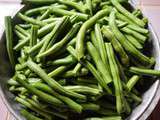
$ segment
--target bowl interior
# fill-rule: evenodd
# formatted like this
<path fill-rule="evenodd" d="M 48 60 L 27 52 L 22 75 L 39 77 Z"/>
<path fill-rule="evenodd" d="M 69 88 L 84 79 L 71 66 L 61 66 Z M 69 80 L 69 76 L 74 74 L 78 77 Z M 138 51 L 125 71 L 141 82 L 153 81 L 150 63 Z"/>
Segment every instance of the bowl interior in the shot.
<path fill-rule="evenodd" d="M 0 41 L 0 81 L 0 93 L 4 102 L 8 108 L 15 117 L 20 120 L 24 119 L 19 113 L 20 105 L 15 102 L 14 101 L 14 95 L 9 92 L 7 86 L 7 80 L 13 75 L 13 71 L 11 70 L 11 66 L 9 62 L 5 45 L 5 33 L 3 33 L 3 34 Z M 157 92 L 159 88 L 159 80 L 150 81 L 146 79 L 146 83 L 149 83 L 145 85 L 145 91 L 143 94 L 143 100 L 141 104 L 135 108 L 134 109 L 132 113 L 127 119 L 131 120 L 142 119 L 140 120 L 145 120 L 149 115 L 157 103 L 155 101 L 155 104 L 152 103 L 157 95 Z M 150 40 L 150 44 L 149 44 L 145 47 L 150 49 L 151 50 L 147 52 L 151 53 L 156 59 L 156 62 L 155 69 L 160 69 L 160 48 L 158 39 L 152 28 L 151 24 L 149 23 L 148 27 L 150 31 L 151 32 L 149 42 Z M 14 24 L 18 23 L 20 22 L 15 15 L 14 20 Z M 19 11 L 23 11 L 29 7 L 23 7 L 22 5 L 22 9 Z M 146 112 L 147 111 L 149 112 Z"/>

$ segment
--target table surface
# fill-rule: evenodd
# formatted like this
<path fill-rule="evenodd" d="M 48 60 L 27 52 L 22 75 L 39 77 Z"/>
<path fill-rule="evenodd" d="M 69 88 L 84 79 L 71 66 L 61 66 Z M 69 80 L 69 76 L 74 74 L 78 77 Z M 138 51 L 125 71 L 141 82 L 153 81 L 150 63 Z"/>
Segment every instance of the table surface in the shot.
<path fill-rule="evenodd" d="M 145 15 L 146 16 L 148 17 L 153 26 L 153 27 L 157 34 L 159 39 L 160 39 L 160 0 L 137 0 L 137 7 L 141 9 Z M 13 14 L 13 12 L 19 8 L 20 8 L 20 0 L 0 0 L 0 28 L 1 30 L 4 26 L 4 16 Z M 0 117 L 1 115 L 0 120 L 15 120 L 15 119 L 9 112 L 6 107 L 3 103 L 2 99 L 0 99 Z M 160 101 L 159 103 L 153 112 L 150 116 L 148 120 L 160 120 Z"/>

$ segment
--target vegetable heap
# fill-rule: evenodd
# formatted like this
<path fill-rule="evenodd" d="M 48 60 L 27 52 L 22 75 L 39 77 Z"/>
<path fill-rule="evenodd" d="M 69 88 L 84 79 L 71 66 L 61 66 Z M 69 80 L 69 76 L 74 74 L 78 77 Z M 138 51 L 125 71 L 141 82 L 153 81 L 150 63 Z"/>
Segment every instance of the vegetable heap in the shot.
<path fill-rule="evenodd" d="M 24 0 L 22 3 L 32 5 L 33 8 L 17 14 L 18 17 L 22 22 L 13 26 L 12 23 L 13 22 L 10 16 L 5 16 L 6 36 L 6 43 L 9 59 L 15 74 L 8 82 L 9 90 L 15 94 L 15 99 L 22 107 L 21 113 L 27 120 L 50 120 L 54 119 L 83 120 L 121 120 L 125 118 L 131 113 L 132 109 L 142 101 L 141 94 L 137 88 L 138 84 L 147 76 L 160 76 L 160 71 L 151 69 L 155 63 L 154 58 L 146 56 L 144 47 L 148 41 L 149 32 L 147 28 L 147 19 L 144 17 L 139 9 L 131 10 L 126 9 L 130 4 L 124 0 Z M 16 37 L 13 37 L 15 33 Z"/>

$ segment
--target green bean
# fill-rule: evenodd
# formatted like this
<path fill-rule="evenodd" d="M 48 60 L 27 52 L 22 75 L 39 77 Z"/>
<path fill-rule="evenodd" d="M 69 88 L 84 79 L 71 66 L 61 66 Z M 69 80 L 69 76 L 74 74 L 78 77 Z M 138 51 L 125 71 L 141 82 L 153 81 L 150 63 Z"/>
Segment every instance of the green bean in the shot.
<path fill-rule="evenodd" d="M 129 63 L 129 58 L 125 51 L 119 42 L 109 28 L 105 26 L 103 26 L 102 29 L 102 31 L 104 35 L 112 44 L 112 45 L 117 53 L 119 54 L 121 61 L 124 65 L 128 65 Z"/>
<path fill-rule="evenodd" d="M 34 84 L 33 86 L 42 90 L 51 94 L 55 96 L 64 102 L 72 109 L 79 113 L 82 111 L 82 106 L 80 106 L 80 105 L 69 98 L 61 95 L 52 90 L 50 87 L 42 83 L 37 83 L 39 84 Z"/>
<path fill-rule="evenodd" d="M 59 0 L 58 2 L 65 5 L 69 6 L 76 9 L 80 12 L 82 13 L 86 13 L 86 9 L 87 10 L 85 6 L 82 6 L 75 2 L 67 0 Z"/>
<path fill-rule="evenodd" d="M 95 36 L 97 40 L 97 45 L 98 43 L 97 48 L 100 54 L 102 61 L 106 66 L 107 70 L 109 70 L 108 65 L 108 60 L 106 52 L 106 50 L 104 42 L 100 28 L 100 25 L 98 24 L 96 24 L 94 30 L 95 28 Z"/>
<path fill-rule="evenodd" d="M 85 94 L 94 95 L 98 95 L 103 91 L 101 91 L 98 89 L 86 86 L 78 85 L 74 86 L 64 86 L 64 88 L 75 92 Z"/>
<path fill-rule="evenodd" d="M 34 26 L 34 24 L 31 29 L 31 33 L 30 44 L 29 42 L 30 47 L 32 47 L 37 44 L 37 40 L 38 30 L 38 26 Z"/>
<path fill-rule="evenodd" d="M 18 13 L 18 17 L 25 21 L 33 24 L 38 25 L 42 27 L 45 25 L 46 25 L 46 23 L 39 20 L 36 20 L 32 18 L 26 16 L 20 13 Z"/>
<path fill-rule="evenodd" d="M 127 34 L 125 36 L 130 43 L 136 48 L 138 49 L 142 49 L 143 47 L 137 39 L 131 35 Z"/>
<path fill-rule="evenodd" d="M 117 18 L 130 24 L 137 25 L 135 23 L 125 16 L 117 11 L 116 12 L 116 16 Z"/>
<path fill-rule="evenodd" d="M 44 43 L 49 36 L 49 35 L 50 34 L 46 35 L 44 39 L 43 39 L 31 48 L 26 52 L 29 54 L 31 54 L 35 52 L 39 52 L 35 50 L 40 49 L 41 45 L 42 47 Z M 27 41 L 27 40 L 26 39 L 26 41 Z M 18 46 L 18 48 L 19 48 L 19 47 Z"/>
<path fill-rule="evenodd" d="M 106 45 L 107 53 L 109 59 L 109 63 L 110 67 L 113 80 L 113 81 L 115 88 L 116 104 L 117 111 L 119 114 L 122 113 L 123 109 L 123 104 L 124 106 L 123 102 L 123 98 L 122 87 L 120 78 L 119 73 L 118 66 L 117 66 L 114 54 L 114 52 L 110 43 L 106 43 L 108 44 L 104 44 Z"/>
<path fill-rule="evenodd" d="M 84 63 L 88 70 L 89 68 L 90 71 L 96 79 L 101 86 L 110 94 L 112 93 L 112 92 L 107 85 L 105 80 L 104 80 L 99 72 L 99 70 L 98 72 L 90 62 L 87 61 Z"/>
<path fill-rule="evenodd" d="M 82 66 L 80 63 L 77 63 L 77 64 L 73 70 L 73 73 L 78 74 Z"/>
<path fill-rule="evenodd" d="M 120 29 L 122 30 L 122 31 L 128 34 L 130 34 L 134 36 L 136 39 L 137 37 L 137 41 L 138 40 L 142 43 L 144 43 L 146 41 L 147 37 L 137 32 L 130 29 L 126 27 L 124 27 Z"/>
<path fill-rule="evenodd" d="M 91 31 L 90 38 L 91 36 L 91 40 L 94 46 L 98 49 L 98 47 L 97 40 L 95 35 L 95 31 Z"/>
<path fill-rule="evenodd" d="M 56 9 L 52 7 L 51 9 L 51 13 L 52 12 L 56 14 L 64 16 L 68 16 L 77 15 L 80 21 L 82 20 L 83 21 L 87 20 L 89 16 L 87 14 L 75 12 L 74 11 L 70 11 L 57 8 Z"/>
<path fill-rule="evenodd" d="M 160 76 L 160 70 L 155 70 L 144 68 L 134 67 L 130 67 L 129 70 L 130 72 L 141 75 L 147 75 L 156 76 Z"/>
<path fill-rule="evenodd" d="M 20 112 L 22 116 L 23 115 L 27 120 L 44 120 L 40 118 L 39 118 L 31 113 L 24 109 L 23 108 Z"/>
<path fill-rule="evenodd" d="M 38 55 L 37 57 L 41 58 L 42 57 L 47 56 L 51 54 L 54 55 L 54 53 L 55 53 L 60 50 L 63 46 L 67 44 L 70 39 L 72 39 L 77 32 L 80 27 L 81 23 L 77 23 L 79 24 L 75 24 L 72 28 L 67 34 L 64 38 L 57 43 L 56 43 L 50 48 L 46 51 Z"/>
<path fill-rule="evenodd" d="M 126 85 L 127 88 L 130 92 L 131 90 L 138 81 L 140 78 L 138 75 L 133 75 L 129 80 Z"/>
<path fill-rule="evenodd" d="M 17 30 L 14 31 L 19 38 L 20 39 L 25 39 L 26 38 L 22 33 Z"/>
<path fill-rule="evenodd" d="M 8 85 L 13 86 L 18 86 L 19 84 L 12 78 L 8 80 L 7 83 Z"/>
<path fill-rule="evenodd" d="M 14 54 L 13 47 L 13 42 L 14 44 L 13 38 L 12 23 L 12 21 L 11 16 L 5 16 L 5 25 L 6 31 L 5 29 L 6 39 L 6 46 L 9 59 L 9 60 L 11 64 L 12 68 L 14 68 L 15 64 Z"/>
<path fill-rule="evenodd" d="M 94 63 L 95 63 L 97 68 L 100 72 L 102 76 L 102 77 L 105 81 L 106 85 L 111 82 L 112 82 L 112 79 L 109 71 L 106 66 L 102 61 L 100 58 L 100 56 L 98 52 L 97 53 L 96 49 L 91 42 L 87 42 L 87 49 L 89 53 L 93 59 Z"/>
<path fill-rule="evenodd" d="M 19 26 L 25 29 L 27 29 L 31 28 L 31 24 L 19 24 Z"/>
<path fill-rule="evenodd" d="M 61 17 L 58 17 L 54 18 L 50 18 L 42 20 L 44 22 L 49 24 L 54 22 L 57 21 L 61 20 L 63 18 Z"/>
<path fill-rule="evenodd" d="M 119 12 L 120 11 L 122 13 L 131 20 L 138 25 L 142 27 L 144 27 L 145 23 L 143 21 L 136 17 L 127 10 L 116 0 L 111 0 L 112 4 L 116 7 L 116 10 L 117 8 Z"/>
<path fill-rule="evenodd" d="M 82 77 L 78 77 L 76 81 L 79 83 L 93 84 L 97 84 L 97 80 L 95 78 L 91 77 L 84 78 Z"/>
<path fill-rule="evenodd" d="M 54 97 L 39 90 L 33 87 L 26 82 L 26 79 L 24 75 L 20 74 L 19 73 L 16 77 L 16 81 L 26 88 L 27 90 L 36 95 L 41 99 L 46 102 L 56 106 L 63 106 L 63 103 L 58 99 Z"/>
<path fill-rule="evenodd" d="M 61 66 L 57 68 L 48 74 L 49 77 L 53 77 L 57 76 L 62 73 L 66 70 L 67 70 L 68 66 Z"/>
<path fill-rule="evenodd" d="M 40 13 L 42 11 L 48 10 L 47 9 L 51 6 L 43 6 L 41 7 L 35 8 L 27 10 L 25 13 L 25 15 L 30 16 Z"/>
<path fill-rule="evenodd" d="M 45 41 L 38 55 L 42 53 L 46 50 L 49 45 L 50 47 L 52 43 L 53 44 L 60 33 L 64 28 L 64 26 L 65 28 L 68 23 L 69 25 L 69 17 L 63 17 L 63 19 L 57 24 L 56 25 L 50 33 L 46 36 L 45 36 L 44 40 L 45 38 L 44 42 Z"/>
<path fill-rule="evenodd" d="M 133 30 L 142 34 L 148 34 L 149 32 L 150 31 L 144 28 L 138 27 L 140 26 L 132 25 L 127 25 L 127 27 Z"/>
<path fill-rule="evenodd" d="M 145 64 L 150 64 L 152 62 L 148 57 L 144 55 L 140 52 L 131 44 L 127 41 L 124 35 L 120 32 L 115 23 L 115 11 L 113 10 L 110 15 L 110 21 L 109 23 L 110 27 L 115 35 L 116 37 L 122 45 L 127 52 L 128 52 L 135 57 L 136 57 L 140 60 Z"/>
<path fill-rule="evenodd" d="M 67 49 L 67 50 L 73 57 L 77 59 L 77 55 L 75 50 L 72 46 L 68 46 Z"/>
<path fill-rule="evenodd" d="M 83 110 L 88 110 L 97 111 L 101 108 L 100 107 L 98 104 L 90 103 L 85 103 L 81 104 L 83 108 Z"/>
<path fill-rule="evenodd" d="M 89 11 L 89 13 L 92 17 L 93 16 L 92 5 L 92 1 L 90 0 L 86 0 L 86 5 Z"/>
<path fill-rule="evenodd" d="M 54 66 L 59 65 L 69 65 L 67 64 L 75 63 L 76 59 L 71 55 L 69 55 L 63 58 L 52 61 L 47 64 L 52 65 L 56 65 Z"/>
<path fill-rule="evenodd" d="M 108 14 L 109 14 L 109 9 L 105 9 L 103 10 L 102 10 L 98 12 L 88 20 L 85 22 L 84 23 L 81 27 L 77 35 L 76 48 L 77 56 L 79 62 L 84 56 L 84 44 L 85 32 L 97 22 L 97 20 L 101 19 L 103 17 Z"/>
<path fill-rule="evenodd" d="M 17 64 L 15 67 L 15 70 L 20 71 L 26 68 L 27 66 L 27 64 L 25 63 L 21 64 Z"/>
<path fill-rule="evenodd" d="M 22 34 L 27 37 L 31 35 L 25 30 L 18 25 L 16 25 L 15 28 L 17 30 Z"/>
<path fill-rule="evenodd" d="M 42 14 L 43 15 L 39 17 L 38 20 L 42 21 L 44 19 L 48 17 L 50 13 L 50 9 L 48 9 Z"/>
<path fill-rule="evenodd" d="M 83 95 L 78 94 L 74 92 L 69 91 L 65 89 L 58 83 L 52 78 L 48 77 L 48 75 L 35 63 L 31 61 L 28 61 L 27 64 L 28 67 L 38 75 L 52 88 L 57 91 L 59 91 L 59 92 L 69 96 L 81 99 L 85 99 L 87 98 Z"/>
<path fill-rule="evenodd" d="M 75 77 L 80 76 L 84 76 L 88 74 L 88 70 L 84 68 L 82 68 L 81 71 L 80 71 L 77 73 L 76 73 L 72 70 L 68 71 L 61 75 L 62 77 L 67 78 Z"/>
<path fill-rule="evenodd" d="M 16 97 L 15 100 L 28 108 L 36 112 L 37 113 L 38 113 L 42 116 L 49 120 L 50 120 L 52 119 L 51 115 L 50 115 L 47 113 L 43 112 L 43 111 L 38 109 L 34 107 L 28 102 L 22 98 L 18 97 Z"/>

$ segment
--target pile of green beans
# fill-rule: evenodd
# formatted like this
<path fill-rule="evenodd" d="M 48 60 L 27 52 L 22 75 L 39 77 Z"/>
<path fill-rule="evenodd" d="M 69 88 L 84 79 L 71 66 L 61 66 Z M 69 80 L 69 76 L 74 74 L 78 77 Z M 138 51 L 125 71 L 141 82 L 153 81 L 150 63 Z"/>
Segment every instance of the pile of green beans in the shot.
<path fill-rule="evenodd" d="M 23 0 L 23 4 L 31 5 L 32 7 L 22 13 L 18 12 L 17 16 L 22 22 L 18 24 L 14 25 L 11 16 L 5 16 L 6 38 L 6 45 L 8 56 L 14 75 L 8 82 L 8 88 L 15 96 L 15 100 L 20 104 L 22 108 L 19 112 L 28 120 L 106 120 L 121 120 L 126 118 L 131 113 L 133 108 L 142 102 L 140 87 L 145 84 L 146 77 L 149 77 L 153 79 L 160 76 L 160 70 L 154 70 L 155 61 L 153 57 L 145 55 L 146 50 L 145 47 L 148 42 L 149 36 L 149 31 L 147 28 L 147 22 L 139 9 L 134 10 L 130 9 L 126 9 L 129 4 L 127 0 Z"/>

